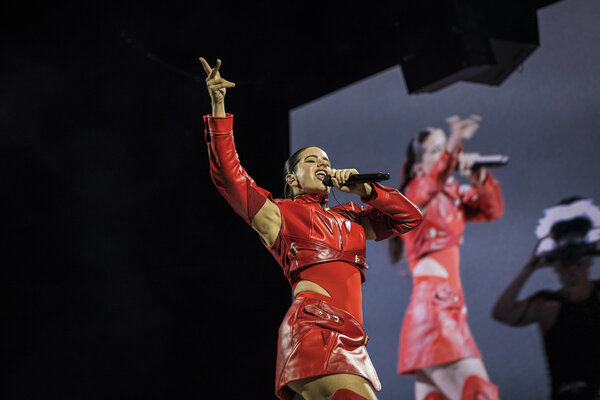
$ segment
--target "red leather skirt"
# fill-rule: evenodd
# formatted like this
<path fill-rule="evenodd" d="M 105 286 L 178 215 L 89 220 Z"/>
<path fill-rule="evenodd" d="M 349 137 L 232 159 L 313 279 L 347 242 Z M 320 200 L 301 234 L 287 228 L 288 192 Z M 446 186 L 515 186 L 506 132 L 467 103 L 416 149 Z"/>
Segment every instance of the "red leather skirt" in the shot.
<path fill-rule="evenodd" d="M 279 329 L 279 333 L 275 392 L 279 399 L 293 399 L 294 392 L 286 385 L 294 381 L 306 378 L 339 373 L 347 373 L 361 376 L 368 380 L 377 391 L 382 387 L 366 350 L 367 337 L 361 324 L 350 314 L 342 309 L 332 306 L 325 301 L 326 296 L 315 294 L 303 292 L 294 300 Z"/>
<path fill-rule="evenodd" d="M 403 323 L 400 338 L 400 346 L 398 368 L 399 374 L 414 374 L 416 370 L 426 367 L 460 360 L 466 358 L 481 358 L 481 354 L 477 348 L 467 323 L 467 311 L 462 290 L 450 286 L 445 278 L 428 277 L 416 279 L 411 298 Z"/>

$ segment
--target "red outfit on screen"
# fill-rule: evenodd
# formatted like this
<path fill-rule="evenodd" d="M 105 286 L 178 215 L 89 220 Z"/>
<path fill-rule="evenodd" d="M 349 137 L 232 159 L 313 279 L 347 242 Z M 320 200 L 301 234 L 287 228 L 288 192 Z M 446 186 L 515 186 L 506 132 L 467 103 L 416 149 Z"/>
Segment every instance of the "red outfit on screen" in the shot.
<path fill-rule="evenodd" d="M 267 247 L 278 262 L 293 288 L 302 279 L 311 280 L 326 289 L 331 297 L 309 292 L 300 292 L 288 311 L 279 329 L 278 351 L 276 377 L 276 395 L 282 399 L 292 399 L 293 393 L 286 385 L 295 380 L 316 376 L 339 373 L 351 373 L 367 378 L 376 390 L 380 390 L 380 383 L 366 351 L 366 335 L 362 326 L 361 284 L 365 279 L 366 234 L 358 219 L 368 219 L 376 234 L 376 241 L 404 233 L 418 225 L 422 218 L 421 211 L 396 190 L 373 183 L 371 198 L 361 200 L 370 206 L 364 207 L 351 202 L 331 209 L 327 207 L 327 196 L 323 194 L 303 194 L 293 199 L 274 199 L 269 192 L 257 186 L 240 164 L 235 148 L 232 131 L 232 115 L 224 117 L 205 116 L 206 134 L 212 178 L 217 188 L 239 215 L 249 224 L 267 200 L 278 206 L 282 219 L 280 231 L 274 243 Z"/>
<path fill-rule="evenodd" d="M 426 176 L 416 177 L 409 182 L 404 195 L 424 211 L 424 219 L 420 225 L 402 237 L 406 250 L 411 271 L 425 257 L 433 258 L 445 269 L 448 277 L 430 276 L 413 276 L 413 292 L 401 329 L 398 372 L 402 374 L 413 374 L 418 369 L 471 357 L 481 357 L 467 324 L 467 312 L 459 274 L 459 250 L 466 221 L 491 221 L 500 217 L 503 212 L 503 201 L 499 183 L 488 171 L 484 182 L 480 185 L 473 183 L 467 188 L 461 187 L 452 176 L 458 161 L 457 156 L 445 152 Z"/>

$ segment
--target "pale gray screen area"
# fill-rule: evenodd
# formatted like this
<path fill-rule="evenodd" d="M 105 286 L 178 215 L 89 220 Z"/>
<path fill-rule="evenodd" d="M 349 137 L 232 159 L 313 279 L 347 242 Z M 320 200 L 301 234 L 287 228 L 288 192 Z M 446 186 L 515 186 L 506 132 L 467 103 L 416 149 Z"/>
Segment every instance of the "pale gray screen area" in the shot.
<path fill-rule="evenodd" d="M 542 342 L 536 327 L 511 328 L 491 320 L 490 311 L 498 296 L 528 258 L 535 242 L 534 229 L 543 209 L 570 195 L 590 196 L 600 203 L 598 152 L 600 148 L 600 51 L 597 43 L 600 36 L 600 2 L 596 0 L 567 0 L 538 11 L 541 45 L 526 61 L 522 70 L 516 71 L 499 87 L 459 83 L 433 94 L 407 95 L 400 67 L 395 67 L 290 111 L 292 150 L 309 145 L 319 146 L 326 150 L 335 168 L 357 168 L 360 172 L 390 171 L 392 178 L 388 184 L 397 188 L 407 143 L 414 134 L 428 125 L 445 127 L 445 118 L 453 113 L 463 117 L 475 112 L 483 117 L 480 130 L 465 146 L 465 151 L 477 151 L 484 154 L 505 153 L 511 157 L 509 166 L 493 171 L 502 183 L 505 202 L 505 215 L 494 223 L 468 223 L 461 252 L 462 279 L 469 311 L 469 322 L 491 378 L 500 387 L 501 398 L 515 400 L 549 399 L 549 386 Z M 387 254 L 387 242 L 368 243 L 367 260 L 370 266 L 363 289 L 365 327 L 371 339 L 368 349 L 383 385 L 379 399 L 412 399 L 414 395 L 414 377 L 399 376 L 396 372 L 399 332 L 412 287 L 405 265 L 391 266 Z M 535 272 L 521 294 L 526 296 L 542 288 L 556 288 L 559 280 L 550 269 Z M 337 193 L 340 202 L 361 200 Z M 597 260 L 592 270 L 592 277 L 600 276 Z"/>

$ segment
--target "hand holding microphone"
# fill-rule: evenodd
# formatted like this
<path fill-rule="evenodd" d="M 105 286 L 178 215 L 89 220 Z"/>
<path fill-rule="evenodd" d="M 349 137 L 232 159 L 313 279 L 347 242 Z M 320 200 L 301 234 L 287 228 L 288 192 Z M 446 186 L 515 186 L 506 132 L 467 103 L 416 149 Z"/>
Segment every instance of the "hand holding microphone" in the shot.
<path fill-rule="evenodd" d="M 390 175 L 387 173 L 379 173 L 359 174 L 357 170 L 353 169 L 346 170 L 332 170 L 332 174 L 326 176 L 323 180 L 323 184 L 326 186 L 334 186 L 343 192 L 356 194 L 362 197 L 369 197 L 372 189 L 367 183 L 373 183 L 388 179 Z"/>
<path fill-rule="evenodd" d="M 470 178 L 474 178 L 480 185 L 485 180 L 486 175 L 484 167 L 498 167 L 507 165 L 509 158 L 508 156 L 499 154 L 493 155 L 481 155 L 478 153 L 461 153 L 459 156 L 459 162 L 456 168 L 460 173 L 463 176 Z"/>
<path fill-rule="evenodd" d="M 480 155 L 479 153 L 460 153 L 458 159 L 458 163 L 456 169 L 459 171 L 460 175 L 468 178 L 472 177 L 475 171 L 474 165 L 477 159 Z"/>
<path fill-rule="evenodd" d="M 359 173 L 348 176 L 350 177 L 345 182 L 349 184 L 362 183 L 372 183 L 379 182 L 384 180 L 388 180 L 390 177 L 390 173 L 384 173 L 378 172 L 380 173 L 371 173 L 359 174 Z M 327 175 L 323 180 L 323 184 L 326 186 L 334 186 L 331 175 Z"/>

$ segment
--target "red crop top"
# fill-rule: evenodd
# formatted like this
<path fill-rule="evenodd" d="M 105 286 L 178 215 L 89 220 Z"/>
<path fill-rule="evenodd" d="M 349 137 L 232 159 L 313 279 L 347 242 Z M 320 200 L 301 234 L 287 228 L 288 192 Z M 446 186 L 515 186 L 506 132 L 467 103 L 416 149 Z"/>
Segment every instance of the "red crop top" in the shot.
<path fill-rule="evenodd" d="M 351 314 L 362 324 L 362 306 L 361 275 L 360 270 L 351 264 L 343 261 L 335 261 L 314 265 L 300 272 L 299 277 L 300 280 L 309 280 L 323 287 L 331 296 L 331 298 L 327 298 L 327 302 L 336 307 L 342 308 Z M 307 297 L 313 297 L 311 292 Z"/>

